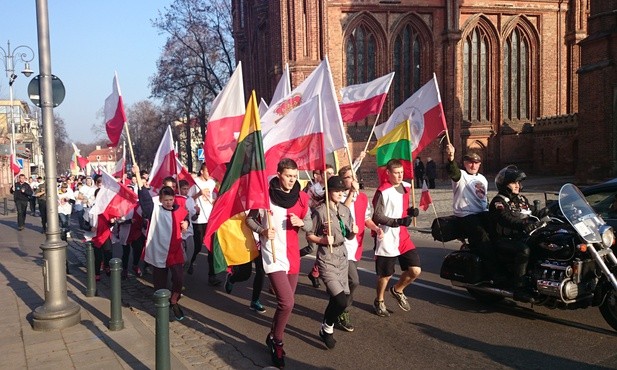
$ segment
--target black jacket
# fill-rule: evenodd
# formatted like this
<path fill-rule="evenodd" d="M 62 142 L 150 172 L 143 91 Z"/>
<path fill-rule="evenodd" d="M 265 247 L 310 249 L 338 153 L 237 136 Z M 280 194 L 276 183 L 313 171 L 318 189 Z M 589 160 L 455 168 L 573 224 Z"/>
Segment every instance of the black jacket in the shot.
<path fill-rule="evenodd" d="M 25 182 L 23 184 L 18 182 L 13 185 L 10 191 L 14 196 L 14 201 L 17 202 L 28 202 L 33 193 L 33 191 L 29 184 Z"/>
<path fill-rule="evenodd" d="M 489 210 L 491 223 L 491 238 L 494 240 L 506 237 L 506 238 L 519 239 L 525 235 L 525 229 L 529 224 L 534 222 L 534 219 L 528 217 L 535 212 L 535 208 L 524 195 L 505 194 L 499 193 L 494 197 L 489 206 Z"/>

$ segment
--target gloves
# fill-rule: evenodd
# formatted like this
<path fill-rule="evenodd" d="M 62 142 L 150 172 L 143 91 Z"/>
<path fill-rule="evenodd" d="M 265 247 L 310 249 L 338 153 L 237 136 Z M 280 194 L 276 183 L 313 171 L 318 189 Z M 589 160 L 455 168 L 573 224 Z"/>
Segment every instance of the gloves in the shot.
<path fill-rule="evenodd" d="M 411 224 L 412 220 L 411 217 L 407 216 L 409 217 L 401 218 L 396 219 L 398 226 L 403 226 L 407 227 Z"/>
<path fill-rule="evenodd" d="M 543 208 L 538 210 L 536 216 L 540 219 L 541 219 L 549 215 L 550 214 L 550 210 L 546 207 Z"/>
<path fill-rule="evenodd" d="M 540 227 L 543 226 L 543 222 L 536 222 L 531 220 L 530 219 L 524 227 L 524 230 L 526 234 L 528 234 Z"/>
<path fill-rule="evenodd" d="M 419 213 L 419 209 L 418 208 L 410 207 L 407 210 L 407 216 L 412 217 L 418 217 Z"/>

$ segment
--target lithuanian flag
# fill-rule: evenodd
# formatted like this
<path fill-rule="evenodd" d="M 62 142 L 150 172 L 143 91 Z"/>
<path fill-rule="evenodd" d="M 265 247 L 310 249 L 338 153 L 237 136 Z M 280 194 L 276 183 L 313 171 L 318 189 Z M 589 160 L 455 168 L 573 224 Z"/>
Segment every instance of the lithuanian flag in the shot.
<path fill-rule="evenodd" d="M 260 120 L 255 92 L 253 90 L 247 106 L 237 145 L 220 186 L 218 197 L 211 212 L 205 236 L 204 243 L 214 256 L 214 267 L 216 273 L 223 271 L 229 266 L 248 263 L 258 256 L 256 242 L 251 231 L 245 223 L 246 211 L 253 209 L 269 209 L 268 183 L 264 172 L 265 164 Z"/>
<path fill-rule="evenodd" d="M 368 153 L 376 156 L 380 183 L 383 183 L 387 178 L 385 165 L 392 159 L 399 159 L 403 164 L 404 172 L 404 178 L 413 178 L 413 167 L 411 155 L 411 139 L 409 119 L 396 126 L 390 131 L 378 140 L 376 146 Z"/>

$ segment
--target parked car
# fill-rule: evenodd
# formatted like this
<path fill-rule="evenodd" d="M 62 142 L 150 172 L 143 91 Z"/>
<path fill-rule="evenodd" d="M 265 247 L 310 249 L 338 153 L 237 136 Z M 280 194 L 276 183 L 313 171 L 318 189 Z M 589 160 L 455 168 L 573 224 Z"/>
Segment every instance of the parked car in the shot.
<path fill-rule="evenodd" d="M 614 230 L 617 230 L 617 178 L 616 178 L 603 183 L 582 188 L 581 191 L 590 205 L 604 220 L 608 224 L 613 227 Z"/>

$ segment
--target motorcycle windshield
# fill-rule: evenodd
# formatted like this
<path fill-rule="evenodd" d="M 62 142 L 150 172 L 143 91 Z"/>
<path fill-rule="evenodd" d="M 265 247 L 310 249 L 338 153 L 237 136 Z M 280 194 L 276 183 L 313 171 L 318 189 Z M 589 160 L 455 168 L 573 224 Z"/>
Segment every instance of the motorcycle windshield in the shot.
<path fill-rule="evenodd" d="M 605 224 L 604 220 L 594 211 L 578 188 L 571 183 L 563 185 L 559 193 L 559 205 L 562 213 L 574 228 L 587 243 L 600 243 L 602 240 L 599 230 L 600 226 Z"/>

